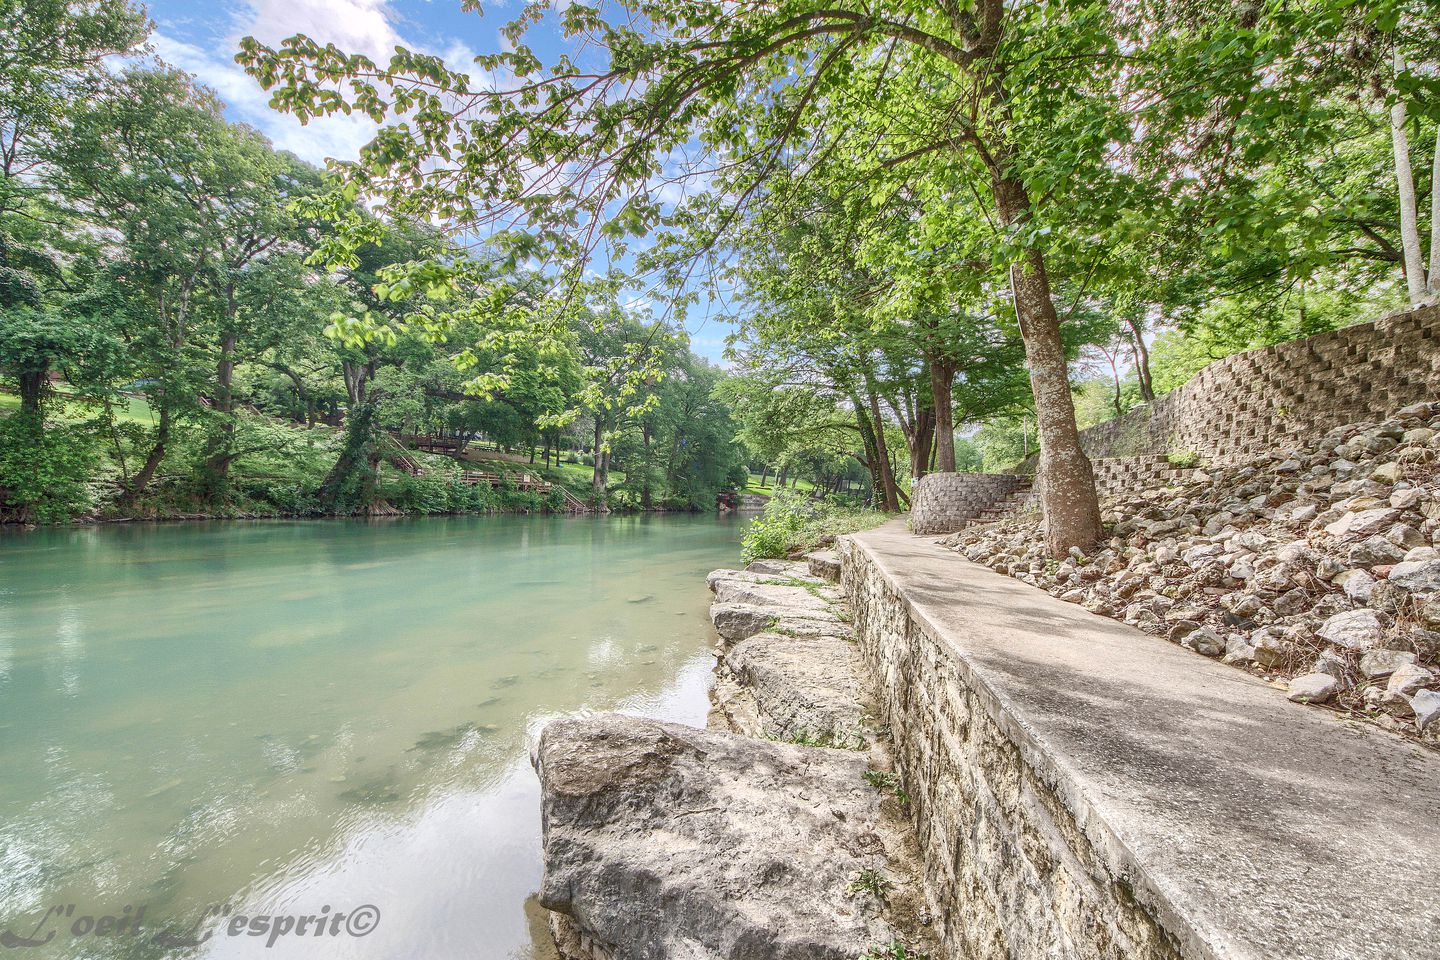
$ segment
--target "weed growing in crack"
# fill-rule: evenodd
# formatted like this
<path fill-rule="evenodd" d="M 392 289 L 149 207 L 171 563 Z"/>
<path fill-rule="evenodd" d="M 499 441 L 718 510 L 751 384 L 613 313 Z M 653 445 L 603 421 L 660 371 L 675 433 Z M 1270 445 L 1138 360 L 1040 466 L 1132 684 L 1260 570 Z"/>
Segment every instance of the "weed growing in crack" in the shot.
<path fill-rule="evenodd" d="M 875 869 L 865 869 L 860 871 L 856 879 L 849 884 L 848 891 L 852 896 L 861 893 L 868 893 L 882 901 L 886 900 L 888 892 L 893 885 L 892 881 Z"/>

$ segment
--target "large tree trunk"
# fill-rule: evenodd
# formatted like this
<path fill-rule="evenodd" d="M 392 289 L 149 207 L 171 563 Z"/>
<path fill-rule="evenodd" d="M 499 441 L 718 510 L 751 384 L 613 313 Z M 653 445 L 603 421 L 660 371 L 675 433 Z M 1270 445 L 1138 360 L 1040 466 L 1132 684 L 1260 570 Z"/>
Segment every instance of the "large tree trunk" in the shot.
<path fill-rule="evenodd" d="M 39 369 L 29 369 L 19 372 L 18 383 L 21 403 L 20 414 L 34 418 L 37 423 L 41 422 L 44 398 L 49 381 L 48 376 L 48 365 Z"/>
<path fill-rule="evenodd" d="M 340 455 L 322 483 L 318 495 L 321 506 L 329 512 L 345 512 L 368 507 L 374 499 L 379 453 L 373 434 L 375 411 L 373 403 L 361 399 L 358 404 L 351 406 L 346 419 L 344 441 Z M 363 398 L 363 387 L 359 392 Z"/>
<path fill-rule="evenodd" d="M 917 406 L 910 454 L 911 462 L 910 466 L 912 482 L 918 480 L 928 472 L 932 451 L 936 436 L 936 421 L 934 411 L 927 407 Z"/>
<path fill-rule="evenodd" d="M 1026 251 L 1022 262 L 1011 265 L 1010 276 L 1015 307 L 1024 343 L 1039 427 L 1041 498 L 1045 518 L 1047 549 L 1053 557 L 1063 557 L 1072 546 L 1089 550 L 1103 535 L 1093 468 L 1080 445 L 1059 319 L 1053 300 L 1043 253 L 1035 247 Z M 1023 183 L 997 175 L 993 187 L 1000 218 L 1007 227 L 1029 219 L 1030 204 Z"/>
<path fill-rule="evenodd" d="M 1400 223 L 1406 285 L 1410 304 L 1417 304 L 1424 299 L 1427 287 L 1419 233 L 1416 193 L 1409 152 L 1408 137 L 1406 129 L 1406 108 L 1403 100 L 1397 99 L 1390 109 L 1390 122 L 1395 175 L 1398 189 Z M 1394 56 L 1394 66 L 1397 74 L 1403 70 L 1403 63 L 1397 50 Z"/>
<path fill-rule="evenodd" d="M 156 473 L 166 453 L 170 433 L 171 423 L 169 404 L 162 401 L 158 413 L 156 437 L 144 463 L 132 482 L 124 498 L 126 505 L 133 507 L 144 492 Z"/>
<path fill-rule="evenodd" d="M 955 365 L 951 359 L 936 355 L 929 362 L 932 399 L 935 414 L 936 470 L 941 473 L 956 473 L 956 455 L 954 437 L 953 392 Z"/>

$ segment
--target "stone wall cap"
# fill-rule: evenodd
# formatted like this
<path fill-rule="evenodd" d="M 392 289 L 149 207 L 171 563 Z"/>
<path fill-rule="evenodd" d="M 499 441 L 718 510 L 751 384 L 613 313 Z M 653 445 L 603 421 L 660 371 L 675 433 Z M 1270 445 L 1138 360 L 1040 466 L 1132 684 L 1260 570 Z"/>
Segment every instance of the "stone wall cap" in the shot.
<path fill-rule="evenodd" d="M 892 523 L 850 538 L 902 597 L 916 625 L 954 654 L 960 674 L 1035 770 L 1054 788 L 1115 875 L 1130 883 L 1136 896 L 1178 940 L 1181 956 L 1231 960 L 1285 957 L 1289 960 L 1434 960 L 1440 929 L 1440 755 L 1407 741 L 1292 702 L 1256 678 L 1067 603 L 960 557 Z"/>

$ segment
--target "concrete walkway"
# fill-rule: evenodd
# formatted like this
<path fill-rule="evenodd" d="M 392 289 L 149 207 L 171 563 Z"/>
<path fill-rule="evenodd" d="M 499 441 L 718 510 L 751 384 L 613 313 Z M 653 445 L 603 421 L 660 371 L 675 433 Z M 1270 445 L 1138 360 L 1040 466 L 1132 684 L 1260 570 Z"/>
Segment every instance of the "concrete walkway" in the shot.
<path fill-rule="evenodd" d="M 1290 703 L 1282 693 L 1243 673 L 1060 600 L 972 563 L 893 523 L 852 538 L 858 548 L 904 598 L 912 624 L 956 660 L 960 680 L 1060 798 L 1113 875 L 1133 884 L 1136 899 L 1157 916 L 1185 957 L 1434 960 L 1440 956 L 1440 754 L 1323 711 Z M 931 733 L 940 742 L 954 731 Z"/>

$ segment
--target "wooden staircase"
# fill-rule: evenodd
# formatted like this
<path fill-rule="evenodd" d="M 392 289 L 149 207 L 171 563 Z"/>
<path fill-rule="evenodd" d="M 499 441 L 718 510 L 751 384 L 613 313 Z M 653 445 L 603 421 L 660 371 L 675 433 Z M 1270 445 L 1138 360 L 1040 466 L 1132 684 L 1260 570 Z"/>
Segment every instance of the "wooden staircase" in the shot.
<path fill-rule="evenodd" d="M 588 504 L 578 498 L 566 488 L 562 484 L 559 488 L 566 504 L 567 512 L 572 513 L 587 513 L 591 512 Z"/>
<path fill-rule="evenodd" d="M 391 454 L 388 459 L 393 466 L 410 476 L 415 477 L 423 475 L 424 469 L 413 458 L 402 452 Z"/>

